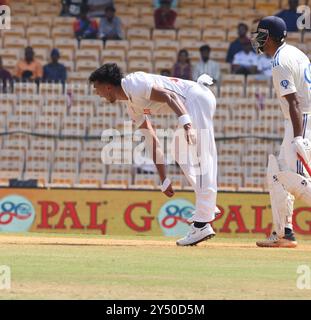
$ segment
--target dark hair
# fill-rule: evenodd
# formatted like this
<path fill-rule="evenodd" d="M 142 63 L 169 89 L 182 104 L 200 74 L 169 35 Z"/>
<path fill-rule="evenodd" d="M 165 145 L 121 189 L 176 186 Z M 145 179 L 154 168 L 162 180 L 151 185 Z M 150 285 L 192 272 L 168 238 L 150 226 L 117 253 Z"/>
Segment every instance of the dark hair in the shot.
<path fill-rule="evenodd" d="M 211 47 L 208 45 L 202 45 L 199 50 L 201 51 L 199 52 L 206 51 L 208 51 L 206 50 L 211 51 Z"/>
<path fill-rule="evenodd" d="M 238 26 L 238 30 L 240 27 L 244 27 L 248 32 L 249 28 L 248 25 L 244 23 L 239 23 Z"/>
<path fill-rule="evenodd" d="M 178 60 L 181 54 L 185 54 L 187 57 L 187 61 L 186 61 L 189 65 L 190 63 L 189 52 L 185 49 L 181 49 L 178 53 Z"/>
<path fill-rule="evenodd" d="M 92 84 L 93 83 L 97 81 L 100 83 L 106 83 L 111 84 L 115 86 L 119 86 L 121 85 L 121 81 L 123 77 L 123 74 L 121 70 L 116 63 L 107 63 L 102 66 L 96 70 L 90 75 L 89 80 Z"/>

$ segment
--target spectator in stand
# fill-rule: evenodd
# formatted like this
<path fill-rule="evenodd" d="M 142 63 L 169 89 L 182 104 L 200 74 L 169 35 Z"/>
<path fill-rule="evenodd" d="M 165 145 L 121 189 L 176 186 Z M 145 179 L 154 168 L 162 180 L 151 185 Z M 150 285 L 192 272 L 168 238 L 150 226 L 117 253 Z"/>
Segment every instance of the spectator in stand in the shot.
<path fill-rule="evenodd" d="M 2 58 L 0 55 L 0 93 L 6 93 L 7 91 L 7 86 L 9 83 L 12 87 L 12 83 L 13 81 L 11 73 L 4 68 L 3 65 Z"/>
<path fill-rule="evenodd" d="M 162 1 L 160 0 L 153 0 L 154 9 L 155 8 L 159 8 L 161 6 L 160 2 Z M 178 2 L 178 0 L 172 0 L 171 3 L 171 8 L 177 8 Z"/>
<path fill-rule="evenodd" d="M 58 62 L 60 57 L 60 53 L 58 49 L 54 48 L 51 52 L 51 63 L 48 64 L 44 66 L 43 73 L 43 81 L 46 82 L 60 82 L 64 84 L 65 84 L 67 76 L 67 72 L 65 66 L 62 64 Z"/>
<path fill-rule="evenodd" d="M 177 15 L 175 11 L 171 9 L 171 6 L 172 0 L 160 0 L 160 8 L 156 9 L 154 13 L 155 27 L 157 29 L 174 29 L 175 27 L 175 23 Z"/>
<path fill-rule="evenodd" d="M 257 63 L 257 68 L 259 75 L 258 73 L 257 79 L 259 80 L 263 80 L 267 79 L 268 80 L 272 78 L 272 59 L 269 55 L 265 53 L 266 54 L 258 55 L 257 58 L 258 58 Z"/>
<path fill-rule="evenodd" d="M 287 27 L 287 31 L 290 32 L 297 32 L 298 30 L 297 23 L 297 19 L 302 15 L 299 13 L 297 13 L 297 9 L 299 5 L 299 0 L 290 0 L 288 1 L 289 9 L 282 10 L 282 11 L 275 15 L 281 18 L 285 21 Z"/>
<path fill-rule="evenodd" d="M 114 6 L 107 6 L 105 10 L 105 17 L 101 18 L 100 22 L 99 33 L 99 37 L 104 40 L 102 41 L 111 40 L 121 40 L 123 37 L 121 22 L 120 18 L 116 16 L 115 15 L 116 10 L 115 10 Z"/>
<path fill-rule="evenodd" d="M 17 80 L 26 81 L 35 81 L 37 82 L 42 78 L 43 74 L 43 69 L 41 63 L 34 58 L 35 56 L 34 52 L 32 47 L 26 47 L 25 50 L 25 54 L 24 59 L 21 60 L 17 63 L 15 73 L 14 75 Z"/>
<path fill-rule="evenodd" d="M 234 56 L 237 53 L 243 49 L 243 43 L 246 43 L 244 42 L 249 41 L 249 38 L 247 36 L 248 31 L 248 27 L 246 24 L 242 23 L 241 22 L 238 26 L 238 38 L 230 44 L 227 54 L 226 61 L 228 63 L 232 63 Z"/>
<path fill-rule="evenodd" d="M 113 0 L 88 0 L 89 12 L 88 16 L 91 17 L 104 17 L 105 15 L 105 11 L 108 6 L 114 6 L 114 4 Z"/>
<path fill-rule="evenodd" d="M 254 51 L 253 50 L 251 42 L 249 40 L 243 43 L 243 50 L 235 54 L 234 57 L 232 65 L 232 73 L 237 74 L 242 74 L 246 75 L 253 74 L 257 74 L 257 66 L 258 58 Z"/>
<path fill-rule="evenodd" d="M 60 15 L 61 16 L 73 16 L 77 17 L 80 15 L 81 11 L 81 6 L 82 6 L 87 4 L 87 0 L 63 0 L 61 1 L 62 7 Z"/>
<path fill-rule="evenodd" d="M 195 81 L 203 74 L 207 74 L 214 79 L 214 84 L 220 80 L 220 67 L 218 63 L 210 59 L 210 57 L 211 49 L 209 45 L 204 45 L 200 47 L 201 60 L 195 67 L 193 73 L 193 80 Z"/>
<path fill-rule="evenodd" d="M 192 80 L 192 68 L 190 60 L 188 51 L 184 49 L 183 49 L 179 51 L 177 61 L 173 66 L 172 75 L 174 77 L 186 80 Z"/>
<path fill-rule="evenodd" d="M 97 20 L 91 19 L 93 18 L 88 18 L 87 13 L 88 15 L 88 6 L 84 4 L 81 8 L 80 16 L 74 23 L 74 29 L 75 35 L 78 40 L 85 39 L 97 39 L 98 29 L 98 25 L 96 21 Z"/>

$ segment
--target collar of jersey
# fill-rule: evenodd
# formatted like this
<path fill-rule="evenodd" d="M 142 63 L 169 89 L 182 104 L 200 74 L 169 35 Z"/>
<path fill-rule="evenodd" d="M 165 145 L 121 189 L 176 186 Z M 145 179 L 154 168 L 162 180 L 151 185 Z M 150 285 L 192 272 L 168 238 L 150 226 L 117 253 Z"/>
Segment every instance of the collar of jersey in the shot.
<path fill-rule="evenodd" d="M 281 50 L 285 47 L 287 43 L 285 41 L 283 45 L 282 43 L 282 46 L 279 47 L 274 56 L 273 59 L 276 59 L 277 56 Z"/>

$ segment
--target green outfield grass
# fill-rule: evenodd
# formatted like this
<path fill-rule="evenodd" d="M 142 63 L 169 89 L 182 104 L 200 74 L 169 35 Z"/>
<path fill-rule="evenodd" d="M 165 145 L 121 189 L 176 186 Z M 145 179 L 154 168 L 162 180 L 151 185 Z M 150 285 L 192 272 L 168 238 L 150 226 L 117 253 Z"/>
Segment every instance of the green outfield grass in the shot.
<path fill-rule="evenodd" d="M 0 234 L 0 265 L 7 265 L 11 267 L 12 286 L 10 291 L 0 290 L 0 299 L 311 299 L 311 290 L 299 290 L 296 286 L 298 265 L 311 265 L 311 241 L 300 242 L 301 247 L 294 249 L 261 249 L 255 247 L 253 239 L 227 239 L 217 238 L 196 247 L 179 248 L 173 245 L 175 239 L 143 237 L 123 237 L 71 236 L 79 239 L 79 243 L 56 242 L 52 240 L 62 238 L 70 240 L 70 236 L 29 234 L 24 236 L 25 243 L 14 243 L 14 235 L 4 235 Z M 51 240 L 50 243 L 40 244 L 41 237 Z M 31 238 L 39 243 L 26 243 Z M 115 238 L 124 241 L 114 243 Z M 94 243 L 82 242 L 91 239 Z M 10 241 L 1 241 L 4 237 Z"/>

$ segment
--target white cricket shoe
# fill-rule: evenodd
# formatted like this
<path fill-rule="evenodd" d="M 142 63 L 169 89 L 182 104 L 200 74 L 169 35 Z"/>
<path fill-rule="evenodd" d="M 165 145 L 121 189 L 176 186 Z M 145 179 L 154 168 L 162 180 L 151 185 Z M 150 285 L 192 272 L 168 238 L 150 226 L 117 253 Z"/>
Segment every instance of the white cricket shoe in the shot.
<path fill-rule="evenodd" d="M 187 219 L 187 223 L 190 224 L 194 223 L 194 219 L 193 218 L 195 214 L 195 212 L 194 210 L 191 217 Z M 216 205 L 215 212 L 215 219 L 221 212 L 217 206 Z"/>
<path fill-rule="evenodd" d="M 179 246 L 192 246 L 197 244 L 201 242 L 212 238 L 216 235 L 212 227 L 208 222 L 203 228 L 197 228 L 192 225 L 190 230 L 186 236 L 184 238 L 177 240 L 176 244 Z"/>

